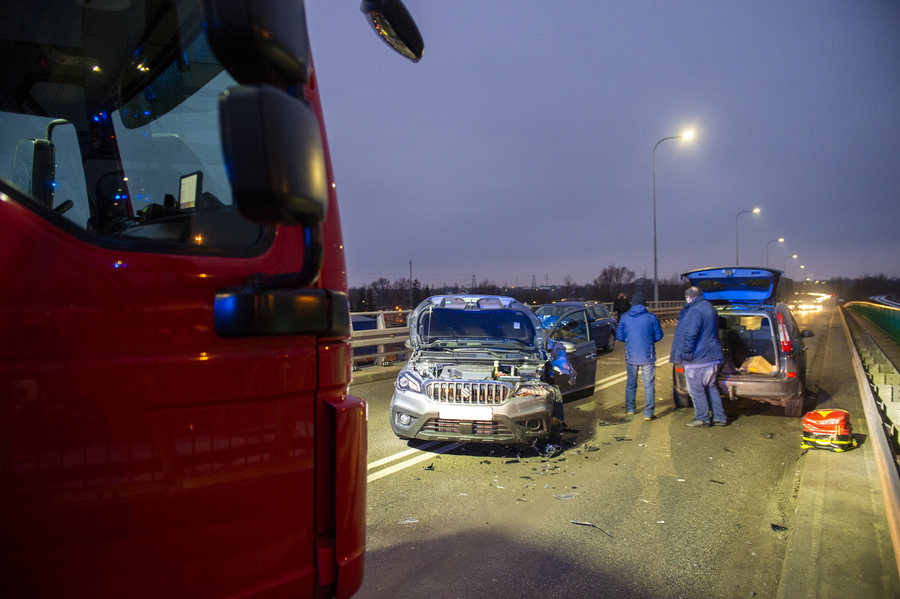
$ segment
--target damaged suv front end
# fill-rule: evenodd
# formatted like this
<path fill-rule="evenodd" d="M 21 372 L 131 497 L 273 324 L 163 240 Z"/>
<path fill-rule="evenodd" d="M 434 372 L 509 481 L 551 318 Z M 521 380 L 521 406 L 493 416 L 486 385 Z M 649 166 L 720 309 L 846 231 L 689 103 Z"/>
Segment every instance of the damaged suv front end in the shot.
<path fill-rule="evenodd" d="M 528 306 L 508 297 L 447 295 L 427 298 L 410 315 L 408 347 L 413 350 L 410 359 L 398 375 L 390 407 L 391 428 L 399 438 L 409 439 L 516 444 L 528 444 L 557 441 L 562 427 L 562 399 L 558 386 L 552 384 L 554 369 L 565 372 L 568 368 L 562 347 L 550 347 L 540 322 Z"/>

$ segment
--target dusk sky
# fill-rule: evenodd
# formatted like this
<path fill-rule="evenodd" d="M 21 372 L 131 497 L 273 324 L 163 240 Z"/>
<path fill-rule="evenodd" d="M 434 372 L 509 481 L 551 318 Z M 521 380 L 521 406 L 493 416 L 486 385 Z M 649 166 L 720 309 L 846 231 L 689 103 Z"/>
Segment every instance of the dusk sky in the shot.
<path fill-rule="evenodd" d="M 821 279 L 879 274 L 900 277 L 900 2 L 884 0 L 699 1 L 477 0 L 404 0 L 424 36 L 425 57 L 415 64 L 389 49 L 368 27 L 356 0 L 309 0 L 306 8 L 341 210 L 350 285 L 354 288 L 384 277 L 392 281 L 410 276 L 430 286 L 488 280 L 500 285 L 591 283 L 607 265 L 626 266 L 639 276 L 653 277 L 653 148 L 660 139 L 694 130 L 693 140 L 664 140 L 656 150 L 658 271 L 660 280 L 699 267 L 735 265 L 737 218 L 740 265 L 783 267 L 788 277 Z"/>

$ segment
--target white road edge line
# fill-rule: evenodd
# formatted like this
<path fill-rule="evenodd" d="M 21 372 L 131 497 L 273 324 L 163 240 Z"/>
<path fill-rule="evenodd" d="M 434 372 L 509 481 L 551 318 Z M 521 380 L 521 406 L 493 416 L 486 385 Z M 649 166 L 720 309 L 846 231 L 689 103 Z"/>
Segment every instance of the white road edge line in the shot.
<path fill-rule="evenodd" d="M 368 475 L 367 482 L 370 483 L 381 478 L 416 464 L 430 459 L 434 459 L 434 454 L 441 454 L 462 446 L 462 443 L 454 443 L 446 446 L 436 449 L 431 452 L 411 458 L 405 461 L 390 467 Z"/>
<path fill-rule="evenodd" d="M 433 441 L 424 444 L 416 448 L 412 448 L 373 462 L 368 464 L 368 469 L 373 469 L 402 458 L 428 449 L 442 442 Z"/>

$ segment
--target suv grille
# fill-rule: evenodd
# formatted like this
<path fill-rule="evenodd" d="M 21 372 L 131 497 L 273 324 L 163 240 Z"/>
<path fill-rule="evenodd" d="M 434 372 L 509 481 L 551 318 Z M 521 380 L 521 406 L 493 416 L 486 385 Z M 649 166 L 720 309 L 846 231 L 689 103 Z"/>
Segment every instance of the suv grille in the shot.
<path fill-rule="evenodd" d="M 467 405 L 499 405 L 505 403 L 508 398 L 512 388 L 511 384 L 495 381 L 482 381 L 478 382 L 466 381 L 438 381 L 426 383 L 426 393 L 430 400 L 441 403 Z"/>

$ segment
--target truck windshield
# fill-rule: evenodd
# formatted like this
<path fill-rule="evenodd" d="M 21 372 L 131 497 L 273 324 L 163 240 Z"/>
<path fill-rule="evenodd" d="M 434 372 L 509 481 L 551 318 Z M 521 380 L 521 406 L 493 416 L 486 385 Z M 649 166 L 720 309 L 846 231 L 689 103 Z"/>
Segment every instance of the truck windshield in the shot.
<path fill-rule="evenodd" d="M 46 0 L 12 0 L 12 10 L 0 22 L 0 174 L 3 192 L 54 223 L 94 243 L 147 251 L 220 253 L 224 250 L 241 254 L 261 252 L 266 230 L 242 218 L 234 207 L 220 144 L 216 98 L 234 82 L 209 50 L 196 0 L 133 0 L 129 2 L 50 2 Z M 47 14 L 52 14 L 57 27 L 46 27 Z"/>

